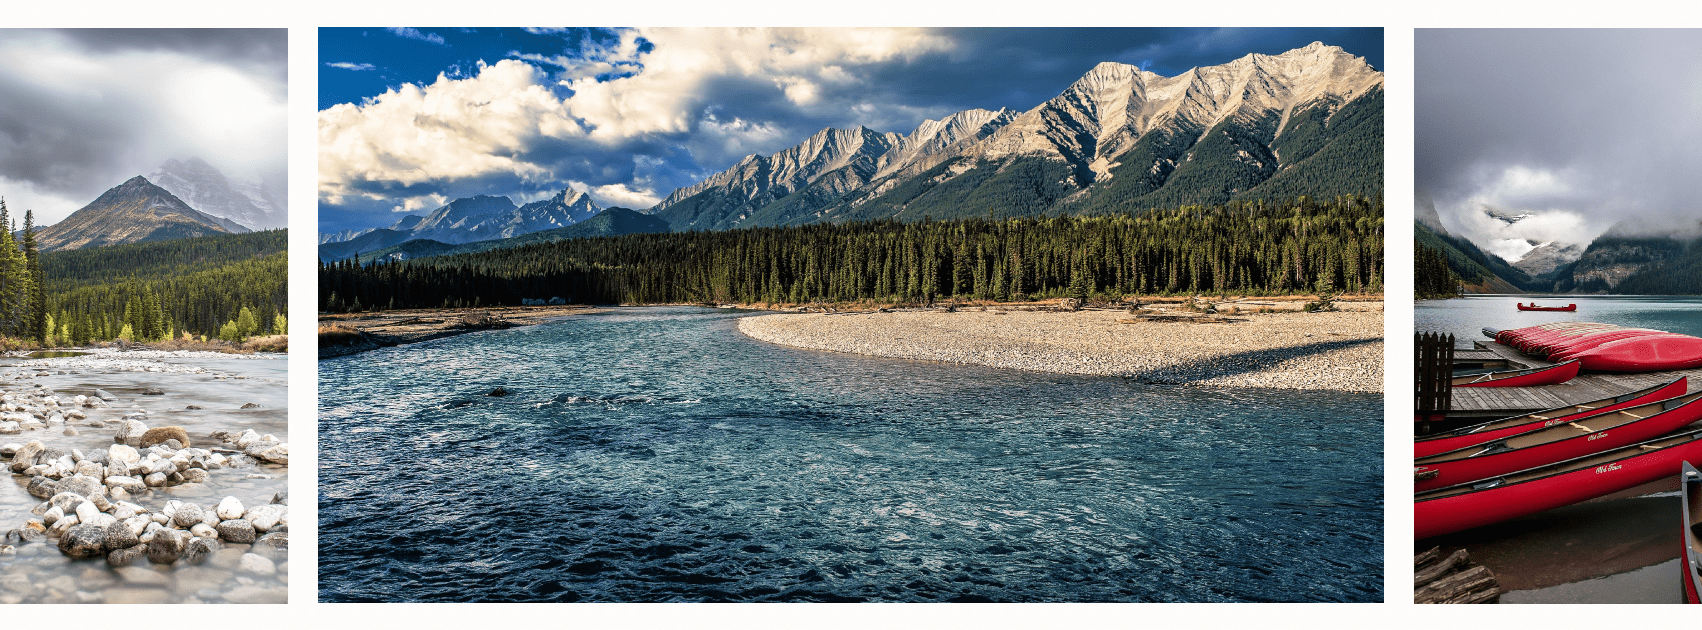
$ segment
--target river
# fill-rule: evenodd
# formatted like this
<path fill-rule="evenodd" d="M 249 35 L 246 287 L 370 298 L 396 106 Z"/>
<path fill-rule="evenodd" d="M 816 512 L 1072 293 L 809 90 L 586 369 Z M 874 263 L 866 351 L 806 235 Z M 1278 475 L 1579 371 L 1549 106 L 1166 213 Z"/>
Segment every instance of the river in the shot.
<path fill-rule="evenodd" d="M 68 402 L 74 395 L 91 395 L 99 388 L 118 397 L 105 408 L 83 410 L 89 418 L 17 435 L 0 435 L 0 443 L 24 443 L 36 438 L 53 447 L 90 452 L 112 446 L 118 417 L 137 408 L 146 411 L 149 427 L 180 425 L 196 440 L 217 430 L 239 433 L 247 428 L 288 441 L 286 362 L 283 355 L 234 356 L 202 353 L 164 358 L 136 358 L 138 353 L 34 359 L 0 359 L 0 388 L 7 392 L 32 391 L 40 383 Z M 251 545 L 233 544 L 201 565 L 176 567 L 145 562 L 116 571 L 102 558 L 75 561 L 62 554 L 51 539 L 17 545 L 17 554 L 0 560 L 0 603 L 282 603 L 287 594 L 288 562 L 280 558 L 274 575 L 245 575 L 235 569 L 236 561 Z M 207 482 L 157 489 L 131 500 L 156 512 L 172 499 L 212 506 L 225 496 L 235 496 L 246 506 L 264 505 L 288 490 L 288 467 L 263 463 L 253 468 L 213 470 Z M 0 532 L 18 527 L 36 516 L 29 511 L 42 502 L 26 492 L 27 477 L 7 473 L 13 483 L 0 485 Z M 65 425 L 77 430 L 78 436 L 62 435 Z M 137 366 L 160 371 L 130 371 L 119 368 Z M 89 421 L 108 420 L 105 427 L 89 426 Z M 161 395 L 142 395 L 149 388 L 162 390 Z M 214 439 L 194 446 L 213 446 Z M 258 408 L 241 409 L 252 402 Z"/>
<path fill-rule="evenodd" d="M 734 329 L 751 312 L 683 307 L 623 308 L 526 328 L 482 332 L 319 362 L 319 584 L 321 601 L 1382 601 L 1382 401 L 1380 395 L 1145 385 L 1117 378 L 1072 376 L 800 350 L 750 340 Z"/>

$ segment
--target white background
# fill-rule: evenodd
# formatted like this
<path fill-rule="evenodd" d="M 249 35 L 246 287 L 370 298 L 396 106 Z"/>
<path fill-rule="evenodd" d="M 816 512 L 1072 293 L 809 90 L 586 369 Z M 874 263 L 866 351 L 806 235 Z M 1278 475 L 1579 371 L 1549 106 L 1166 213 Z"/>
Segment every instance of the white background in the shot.
<path fill-rule="evenodd" d="M 21 606 L 0 612 L 6 624 L 68 624 L 74 627 L 156 625 L 240 628 L 497 627 L 740 627 L 874 628 L 897 627 L 1105 627 L 1400 628 L 1532 626 L 1538 623 L 1618 627 L 1676 622 L 1680 628 L 1702 626 L 1702 615 L 1674 606 L 1621 607 L 1571 606 L 1420 607 L 1411 604 L 1411 486 L 1405 443 L 1410 440 L 1412 395 L 1411 253 L 1413 110 L 1413 28 L 1449 27 L 1699 27 L 1702 19 L 1682 3 L 1632 2 L 1427 2 L 1404 5 L 1323 1 L 1105 2 L 919 1 L 690 3 L 667 0 L 644 2 L 389 2 L 320 0 L 296 3 L 94 2 L 0 6 L 0 27 L 229 27 L 289 28 L 291 312 L 296 351 L 290 356 L 290 440 L 293 445 L 290 605 L 214 608 Z M 315 325 L 317 26 L 528 26 L 615 26 L 1083 26 L 1380 26 L 1385 27 L 1387 244 L 1386 385 L 1386 604 L 968 604 L 580 604 L 318 604 L 315 584 L 316 410 Z M 374 515 L 374 526 L 383 527 L 383 515 Z"/>

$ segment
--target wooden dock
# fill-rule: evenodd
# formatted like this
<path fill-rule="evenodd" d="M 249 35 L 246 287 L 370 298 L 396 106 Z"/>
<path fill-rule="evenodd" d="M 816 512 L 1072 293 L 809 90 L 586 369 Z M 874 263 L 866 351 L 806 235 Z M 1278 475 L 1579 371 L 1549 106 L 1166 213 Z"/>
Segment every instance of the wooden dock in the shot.
<path fill-rule="evenodd" d="M 1689 394 L 1702 390 L 1702 369 L 1630 374 L 1587 372 L 1563 384 L 1533 387 L 1509 387 L 1453 388 L 1452 393 L 1452 408 L 1447 417 L 1451 419 L 1494 418 L 1517 415 L 1604 398 L 1665 383 L 1681 376 L 1689 376 Z M 1456 350 L 1456 363 L 1462 355 L 1475 362 L 1502 359 L 1514 370 L 1546 366 L 1555 364 L 1527 355 L 1500 343 L 1475 341 L 1473 350 Z"/>

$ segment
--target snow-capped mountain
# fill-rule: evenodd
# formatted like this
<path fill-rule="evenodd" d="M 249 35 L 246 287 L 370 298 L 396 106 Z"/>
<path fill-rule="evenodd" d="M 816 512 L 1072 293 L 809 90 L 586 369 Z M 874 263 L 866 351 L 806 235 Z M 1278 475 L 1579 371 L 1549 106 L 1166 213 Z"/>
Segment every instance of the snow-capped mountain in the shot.
<path fill-rule="evenodd" d="M 551 198 L 517 206 L 506 196 L 478 196 L 456 199 L 424 216 L 408 215 L 388 228 L 393 231 L 406 234 L 409 239 L 429 239 L 450 244 L 456 244 L 511 237 L 533 232 L 567 226 L 594 215 L 602 209 L 584 193 L 568 188 Z"/>
<path fill-rule="evenodd" d="M 1588 244 L 1572 243 L 1563 243 L 1551 241 L 1538 244 L 1511 265 L 1535 277 L 1548 273 L 1562 266 L 1580 259 L 1587 249 Z"/>
<path fill-rule="evenodd" d="M 258 177 L 242 178 L 229 177 L 199 158 L 192 157 L 186 160 L 168 160 L 147 178 L 156 185 L 167 190 L 193 208 L 205 214 L 228 220 L 224 225 L 233 232 L 241 233 L 253 230 L 287 226 L 287 215 L 268 187 Z"/>
<path fill-rule="evenodd" d="M 321 233 L 319 236 L 319 244 L 335 243 L 348 241 L 359 237 L 372 231 L 377 228 L 366 228 L 364 229 L 353 229 L 330 233 Z"/>
<path fill-rule="evenodd" d="M 669 221 L 674 229 L 716 229 L 858 218 L 1035 214 L 1046 211 L 1097 212 L 1194 203 L 1216 203 L 1239 197 L 1381 193 L 1382 73 L 1338 47 L 1315 43 L 1275 56 L 1252 54 L 1224 65 L 1193 69 L 1170 78 L 1114 61 L 1099 64 L 1057 96 L 1023 113 L 971 109 L 923 124 L 906 136 L 864 129 L 824 129 L 798 145 L 769 156 L 753 155 L 697 184 L 678 189 L 649 211 Z"/>

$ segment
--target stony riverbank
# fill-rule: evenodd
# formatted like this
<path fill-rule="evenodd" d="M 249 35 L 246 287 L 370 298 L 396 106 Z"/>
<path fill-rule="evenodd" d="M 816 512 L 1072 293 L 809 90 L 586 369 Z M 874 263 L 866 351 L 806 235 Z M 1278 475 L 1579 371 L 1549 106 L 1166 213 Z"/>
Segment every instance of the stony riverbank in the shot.
<path fill-rule="evenodd" d="M 739 331 L 753 338 L 786 346 L 886 357 L 941 361 L 1059 373 L 1121 376 L 1154 383 L 1364 392 L 1383 392 L 1383 310 L 1381 302 L 1341 303 L 1341 311 L 1238 314 L 1213 323 L 1134 321 L 1127 311 L 1033 312 L 988 308 L 984 310 L 789 314 L 749 317 L 739 321 Z"/>
<path fill-rule="evenodd" d="M 102 350 L 80 356 L 10 361 L 0 366 L 0 463 L 15 484 L 0 489 L 0 603 L 284 603 L 287 599 L 288 550 L 287 445 L 287 430 L 282 358 L 202 352 Z"/>

